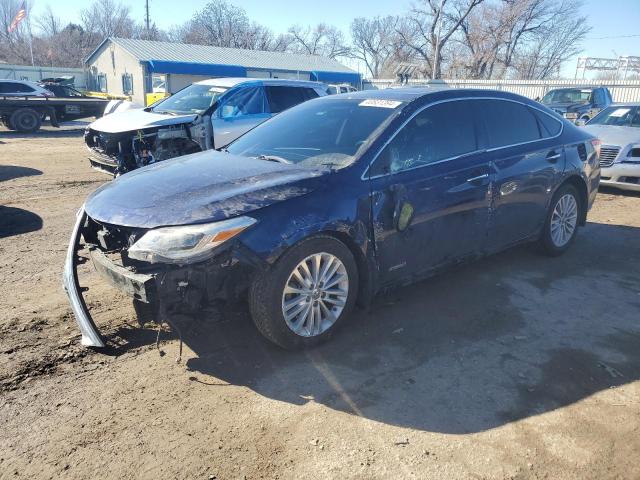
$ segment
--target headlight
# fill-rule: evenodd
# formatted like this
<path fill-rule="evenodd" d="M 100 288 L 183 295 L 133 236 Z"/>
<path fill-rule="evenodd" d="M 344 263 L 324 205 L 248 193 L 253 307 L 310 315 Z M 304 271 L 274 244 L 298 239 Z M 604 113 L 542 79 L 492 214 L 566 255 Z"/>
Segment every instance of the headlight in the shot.
<path fill-rule="evenodd" d="M 578 114 L 575 112 L 566 112 L 564 115 L 565 118 L 570 119 L 574 119 L 578 117 Z"/>
<path fill-rule="evenodd" d="M 255 223 L 255 219 L 244 216 L 213 223 L 171 227 L 164 227 L 151 230 L 146 233 L 130 247 L 128 253 L 130 258 L 153 263 L 162 263 L 185 264 L 198 262 L 204 260 L 210 256 L 215 248 Z"/>
<path fill-rule="evenodd" d="M 640 162 L 640 145 L 632 145 L 628 153 L 628 157 L 627 161 L 630 162 L 636 163 Z"/>

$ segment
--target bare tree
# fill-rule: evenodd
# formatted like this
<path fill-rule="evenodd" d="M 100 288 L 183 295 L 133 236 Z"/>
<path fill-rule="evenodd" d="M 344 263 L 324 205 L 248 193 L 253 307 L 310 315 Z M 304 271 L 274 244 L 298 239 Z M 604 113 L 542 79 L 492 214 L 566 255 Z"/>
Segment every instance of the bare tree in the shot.
<path fill-rule="evenodd" d="M 349 55 L 350 50 L 344 39 L 343 33 L 336 27 L 321 23 L 314 26 L 307 26 L 295 25 L 289 28 L 288 34 L 291 38 L 291 43 L 288 49 L 295 52 L 325 56 L 334 59 L 337 57 L 344 57 Z"/>
<path fill-rule="evenodd" d="M 397 37 L 396 28 L 399 21 L 398 17 L 392 16 L 376 17 L 369 19 L 361 17 L 355 18 L 351 24 L 351 34 L 352 40 L 351 57 L 363 61 L 371 75 L 375 78 L 378 78 L 383 68 L 395 56 L 397 49 L 396 39 Z"/>
<path fill-rule="evenodd" d="M 134 31 L 135 23 L 130 14 L 130 8 L 124 4 L 115 2 L 114 0 L 95 0 L 89 7 L 81 11 L 80 15 L 82 26 L 85 32 L 92 34 L 98 37 L 98 42 L 108 37 L 122 37 L 127 38 L 131 37 Z"/>
<path fill-rule="evenodd" d="M 172 41 L 243 49 L 284 51 L 290 43 L 283 35 L 275 36 L 271 30 L 256 22 L 251 21 L 243 8 L 235 6 L 223 0 L 212 0 L 188 22 L 181 26 L 174 27 L 167 32 L 166 37 Z"/>
<path fill-rule="evenodd" d="M 412 49 L 418 57 L 426 66 L 431 73 L 432 78 L 440 78 L 442 73 L 443 52 L 448 41 L 458 30 L 463 22 L 476 7 L 485 0 L 423 0 L 420 4 L 414 6 L 404 19 L 397 31 L 406 45 Z"/>
<path fill-rule="evenodd" d="M 562 63 L 578 54 L 581 50 L 580 44 L 591 29 L 588 25 L 586 17 L 575 15 L 581 5 L 580 0 L 564 0 L 556 2 L 549 2 L 546 18 L 534 32 L 525 44 L 511 57 L 509 65 L 519 78 L 529 79 L 533 78 L 542 79 L 558 76 Z"/>
<path fill-rule="evenodd" d="M 62 21 L 60 17 L 56 16 L 52 9 L 50 5 L 47 5 L 43 14 L 36 18 L 35 23 L 39 29 L 41 33 L 46 37 L 51 37 L 59 34 L 62 28 Z"/>
<path fill-rule="evenodd" d="M 0 0 L 0 60 L 8 62 L 24 64 L 31 64 L 31 58 L 29 44 L 29 34 L 27 26 L 27 19 L 23 20 L 13 32 L 8 32 L 8 29 L 16 15 L 22 3 L 20 0 Z M 27 16 L 31 17 L 31 5 L 27 4 Z"/>
<path fill-rule="evenodd" d="M 496 4 L 485 4 L 472 13 L 460 27 L 463 34 L 460 42 L 464 47 L 458 56 L 465 65 L 467 75 L 473 78 L 491 78 L 497 76 L 503 78 L 510 75 L 515 75 L 522 78 L 545 78 L 559 71 L 560 64 L 580 51 L 580 42 L 589 30 L 586 18 L 575 13 L 580 11 L 581 4 L 580 0 L 504 0 Z"/>

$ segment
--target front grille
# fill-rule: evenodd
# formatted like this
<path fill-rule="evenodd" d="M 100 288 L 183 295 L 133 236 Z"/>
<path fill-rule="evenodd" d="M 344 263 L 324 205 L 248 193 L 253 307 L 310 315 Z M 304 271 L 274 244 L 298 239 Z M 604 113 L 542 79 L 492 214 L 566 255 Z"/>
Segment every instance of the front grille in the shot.
<path fill-rule="evenodd" d="M 620 146 L 605 146 L 601 146 L 600 155 L 599 159 L 601 167 L 610 167 L 614 162 L 620 150 Z"/>

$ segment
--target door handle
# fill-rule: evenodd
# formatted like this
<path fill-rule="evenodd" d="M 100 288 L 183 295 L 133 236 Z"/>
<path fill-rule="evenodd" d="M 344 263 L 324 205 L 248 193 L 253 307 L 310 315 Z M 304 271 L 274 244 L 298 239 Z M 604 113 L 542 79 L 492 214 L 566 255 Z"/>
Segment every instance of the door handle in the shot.
<path fill-rule="evenodd" d="M 562 155 L 559 153 L 551 152 L 547 155 L 546 160 L 551 163 L 556 163 L 560 157 Z"/>
<path fill-rule="evenodd" d="M 466 181 L 469 183 L 474 183 L 485 179 L 489 177 L 489 174 L 487 173 L 474 177 L 470 178 L 469 177 Z"/>

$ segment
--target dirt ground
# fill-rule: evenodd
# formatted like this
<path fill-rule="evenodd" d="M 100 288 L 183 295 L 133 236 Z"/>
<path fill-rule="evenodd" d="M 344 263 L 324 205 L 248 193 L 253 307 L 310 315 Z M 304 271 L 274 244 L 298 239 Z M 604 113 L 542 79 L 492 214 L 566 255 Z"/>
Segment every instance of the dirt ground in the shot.
<path fill-rule="evenodd" d="M 262 341 L 242 305 L 203 312 L 200 318 L 182 321 L 185 346 L 181 363 L 175 362 L 179 344 L 174 334 L 164 331 L 160 350 L 155 348 L 156 330 L 137 327 L 130 302 L 97 279 L 87 263 L 82 270 L 89 303 L 101 328 L 116 346 L 102 353 L 83 349 L 61 283 L 62 265 L 75 214 L 86 195 L 109 178 L 88 168 L 80 133 L 44 132 L 28 137 L 0 132 L 0 479 L 31 478 L 322 479 L 326 478 L 551 479 L 639 479 L 640 471 L 640 195 L 603 191 L 571 251 L 559 258 L 542 257 L 529 247 L 521 247 L 378 298 L 370 311 L 359 310 L 332 342 L 308 353 L 286 353 Z"/>

